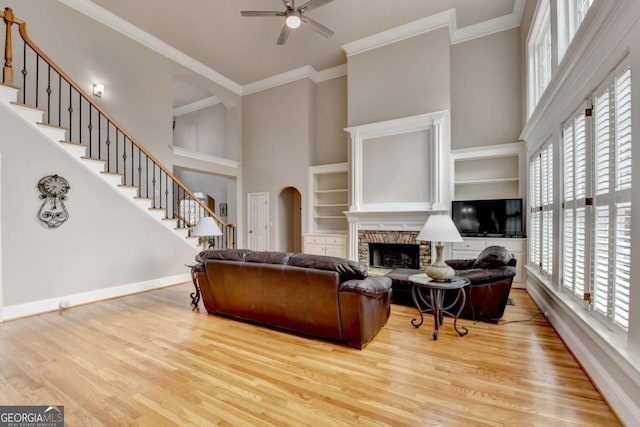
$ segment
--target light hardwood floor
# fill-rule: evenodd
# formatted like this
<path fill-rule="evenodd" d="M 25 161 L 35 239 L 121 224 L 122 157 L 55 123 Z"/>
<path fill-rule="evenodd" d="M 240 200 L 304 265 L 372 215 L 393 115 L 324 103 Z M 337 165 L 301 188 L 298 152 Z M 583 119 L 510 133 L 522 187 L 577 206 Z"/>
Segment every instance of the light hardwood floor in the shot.
<path fill-rule="evenodd" d="M 0 404 L 65 405 L 66 426 L 263 425 L 323 426 L 360 425 L 422 426 L 610 426 L 621 425 L 586 375 L 543 316 L 524 323 L 490 324 L 459 321 L 471 330 L 463 339 L 454 334 L 451 318 L 445 318 L 438 342 L 432 340 L 431 318 L 418 330 L 409 325 L 416 312 L 410 308 L 394 305 L 389 323 L 366 349 L 358 351 L 342 345 L 298 336 L 189 309 L 190 283 L 164 289 L 0 324 Z M 529 319 L 537 310 L 524 290 L 513 290 L 514 307 L 509 305 L 502 322 Z"/>

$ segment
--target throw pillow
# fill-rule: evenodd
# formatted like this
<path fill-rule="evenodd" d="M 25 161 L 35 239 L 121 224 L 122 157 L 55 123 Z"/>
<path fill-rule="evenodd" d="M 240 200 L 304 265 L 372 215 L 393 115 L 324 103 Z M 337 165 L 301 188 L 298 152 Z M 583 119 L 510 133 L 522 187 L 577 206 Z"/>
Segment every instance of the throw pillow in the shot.
<path fill-rule="evenodd" d="M 473 265 L 473 268 L 489 268 L 503 266 L 507 264 L 512 258 L 512 254 L 505 248 L 501 246 L 489 246 L 482 251 L 478 256 L 476 260 Z"/>

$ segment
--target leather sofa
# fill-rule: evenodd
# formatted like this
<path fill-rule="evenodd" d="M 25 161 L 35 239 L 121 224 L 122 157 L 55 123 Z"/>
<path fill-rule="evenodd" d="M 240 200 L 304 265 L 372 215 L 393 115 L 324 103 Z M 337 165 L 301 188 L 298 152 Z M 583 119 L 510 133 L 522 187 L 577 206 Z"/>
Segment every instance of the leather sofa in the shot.
<path fill-rule="evenodd" d="M 470 285 L 465 288 L 467 299 L 459 317 L 467 319 L 489 321 L 496 321 L 502 317 L 507 304 L 514 276 L 516 275 L 516 260 L 506 248 L 499 246 L 490 246 L 483 250 L 476 259 L 456 260 L 450 260 L 444 261 L 455 270 L 456 276 L 464 277 L 470 280 Z M 445 306 L 455 299 L 456 292 L 447 291 L 445 295 Z M 458 312 L 461 301 L 449 311 L 453 313 Z"/>
<path fill-rule="evenodd" d="M 268 252 L 232 249 L 203 251 L 195 258 L 201 263 L 193 268 L 201 293 L 203 303 L 208 313 L 231 317 L 330 340 L 343 342 L 353 348 L 362 349 L 370 342 L 386 323 L 390 313 L 391 279 L 383 277 L 367 277 L 366 267 L 359 263 L 341 258 L 297 253 Z"/>

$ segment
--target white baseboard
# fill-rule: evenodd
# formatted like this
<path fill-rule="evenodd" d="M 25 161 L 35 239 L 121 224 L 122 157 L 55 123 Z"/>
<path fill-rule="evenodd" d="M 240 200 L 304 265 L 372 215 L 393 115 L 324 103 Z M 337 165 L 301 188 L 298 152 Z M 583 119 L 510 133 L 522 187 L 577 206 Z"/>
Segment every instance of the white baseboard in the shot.
<path fill-rule="evenodd" d="M 574 319 L 575 315 L 563 306 L 551 292 L 547 292 L 542 288 L 531 283 L 527 283 L 526 289 L 540 309 L 547 312 L 549 321 L 587 373 L 619 418 L 627 425 L 634 425 L 640 418 L 640 407 L 638 401 L 633 397 L 640 386 L 640 381 L 638 371 L 634 364 L 594 333 L 588 334 L 591 339 L 581 340 L 571 326 L 564 318 Z M 618 366 L 614 373 L 605 365 Z M 598 354 L 606 355 L 606 357 L 597 356 Z M 546 293 L 550 300 L 542 294 Z"/>
<path fill-rule="evenodd" d="M 65 309 L 80 305 L 128 295 L 161 288 L 184 282 L 191 281 L 191 276 L 187 273 L 128 284 L 86 292 L 52 298 L 20 304 L 3 307 L 1 311 L 2 317 L 1 321 L 5 321 L 52 311 L 61 310 L 61 303 Z M 185 299 L 189 296 L 185 294 Z"/>

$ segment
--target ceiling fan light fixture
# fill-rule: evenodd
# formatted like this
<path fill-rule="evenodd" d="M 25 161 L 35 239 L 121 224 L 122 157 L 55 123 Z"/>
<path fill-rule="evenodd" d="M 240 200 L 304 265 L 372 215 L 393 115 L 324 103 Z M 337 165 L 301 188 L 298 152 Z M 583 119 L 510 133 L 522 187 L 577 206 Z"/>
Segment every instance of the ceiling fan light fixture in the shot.
<path fill-rule="evenodd" d="M 287 14 L 285 21 L 286 24 L 288 28 L 294 29 L 300 27 L 302 21 L 297 12 L 292 12 Z"/>

